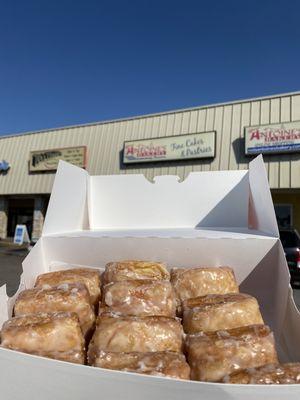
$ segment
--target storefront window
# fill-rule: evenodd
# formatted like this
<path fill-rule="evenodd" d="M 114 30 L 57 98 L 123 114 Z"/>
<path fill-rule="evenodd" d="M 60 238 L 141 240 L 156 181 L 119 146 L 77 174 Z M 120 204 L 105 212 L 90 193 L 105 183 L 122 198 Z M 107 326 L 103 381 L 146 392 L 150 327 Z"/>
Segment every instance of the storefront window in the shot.
<path fill-rule="evenodd" d="M 290 228 L 293 226 L 292 213 L 292 205 L 290 204 L 275 204 L 275 210 L 277 221 L 279 228 L 281 228 L 285 229 Z"/>

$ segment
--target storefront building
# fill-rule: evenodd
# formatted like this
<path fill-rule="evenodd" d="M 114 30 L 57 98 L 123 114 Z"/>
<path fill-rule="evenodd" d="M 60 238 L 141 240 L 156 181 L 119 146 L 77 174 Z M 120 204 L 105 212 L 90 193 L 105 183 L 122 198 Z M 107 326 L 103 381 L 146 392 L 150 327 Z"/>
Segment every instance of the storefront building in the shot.
<path fill-rule="evenodd" d="M 45 214 L 54 178 L 58 160 L 63 159 L 87 169 L 90 174 L 144 174 L 150 181 L 157 175 L 175 174 L 183 180 L 191 171 L 201 171 L 247 169 L 249 162 L 258 154 L 263 154 L 280 228 L 295 228 L 300 232 L 300 92 L 199 107 L 131 118 L 22 134 L 0 137 L 0 238 L 13 237 L 16 224 L 26 224 L 31 240 L 37 240 L 41 233 Z"/>

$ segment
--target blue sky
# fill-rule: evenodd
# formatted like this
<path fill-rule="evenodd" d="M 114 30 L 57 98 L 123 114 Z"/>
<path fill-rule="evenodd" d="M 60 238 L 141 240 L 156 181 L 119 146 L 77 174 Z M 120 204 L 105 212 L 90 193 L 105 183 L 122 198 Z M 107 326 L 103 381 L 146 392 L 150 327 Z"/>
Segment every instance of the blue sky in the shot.
<path fill-rule="evenodd" d="M 299 25 L 300 1 L 235 0 L 219 1 L 136 0 L 126 1 L 28 0 L 0 1 L 0 135 L 137 115 L 231 100 L 300 90 L 300 32 Z"/>

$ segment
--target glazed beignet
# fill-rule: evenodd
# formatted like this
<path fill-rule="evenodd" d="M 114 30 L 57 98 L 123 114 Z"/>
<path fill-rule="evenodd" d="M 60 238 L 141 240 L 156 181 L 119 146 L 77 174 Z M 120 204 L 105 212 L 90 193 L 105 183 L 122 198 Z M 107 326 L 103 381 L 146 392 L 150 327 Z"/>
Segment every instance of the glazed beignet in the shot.
<path fill-rule="evenodd" d="M 99 351 L 96 356 L 92 365 L 96 367 L 132 372 L 150 375 L 165 376 L 180 379 L 190 379 L 190 368 L 185 359 L 184 355 L 180 353 L 168 352 L 145 352 L 147 353 L 138 352 L 124 353 Z"/>
<path fill-rule="evenodd" d="M 203 296 L 210 294 L 217 294 L 238 293 L 239 291 L 237 283 L 232 269 L 228 267 L 197 267 L 195 268 L 182 269 L 174 268 L 171 271 L 171 282 L 175 290 L 178 303 L 179 311 L 180 311 L 181 302 L 187 299 Z"/>
<path fill-rule="evenodd" d="M 258 303 L 256 299 L 250 295 L 237 293 L 238 294 L 211 295 L 203 296 L 185 300 L 182 302 L 183 316 L 183 325 L 185 333 L 192 333 L 213 331 L 231 329 L 249 325 L 260 324 L 264 323 L 260 312 Z"/>
<path fill-rule="evenodd" d="M 96 329 L 89 346 L 88 355 L 89 364 L 93 364 L 96 356 L 100 350 L 111 352 L 150 352 L 167 351 L 180 352 L 182 349 L 182 343 L 183 331 L 179 320 L 173 318 L 157 316 L 140 317 L 130 316 L 120 316 L 110 313 L 106 313 L 100 315 L 97 319 Z"/>
<path fill-rule="evenodd" d="M 289 363 L 285 364 L 271 364 L 256 368 L 249 368 L 232 374 L 223 378 L 223 383 L 242 384 L 300 384 L 300 363 Z"/>
<path fill-rule="evenodd" d="M 95 316 L 93 308 L 90 302 L 90 297 L 86 286 L 81 283 L 77 283 L 71 284 L 65 283 L 55 287 L 45 286 L 41 288 L 37 288 L 25 290 L 20 293 L 16 301 L 14 309 L 15 316 L 45 312 L 49 313 L 62 311 L 67 312 L 75 312 L 78 316 L 81 328 L 84 335 L 86 335 L 93 327 L 95 323 Z"/>
<path fill-rule="evenodd" d="M 187 359 L 191 368 L 191 379 L 201 381 L 218 382 L 228 375 L 235 371 L 247 368 L 261 366 L 267 364 L 278 362 L 273 335 L 268 326 L 262 325 L 254 325 L 233 329 L 214 332 L 200 333 L 192 335 L 187 335 L 186 340 Z"/>
<path fill-rule="evenodd" d="M 52 272 L 46 273 L 38 276 L 35 283 L 35 287 L 42 287 L 46 285 L 53 287 L 57 286 L 64 283 L 80 283 L 85 284 L 88 290 L 90 295 L 91 303 L 94 305 L 98 304 L 100 297 L 100 274 L 97 270 L 90 268 L 77 268 L 75 269 L 71 269 Z"/>
<path fill-rule="evenodd" d="M 104 286 L 103 291 L 103 305 L 108 307 L 109 311 L 124 315 L 147 316 L 153 316 L 157 315 L 175 317 L 176 307 L 175 293 L 170 282 L 166 281 L 136 280 L 126 281 L 113 282 Z"/>
<path fill-rule="evenodd" d="M 40 313 L 15 317 L 5 322 L 1 332 L 1 346 L 10 349 L 32 354 L 69 362 L 84 364 L 85 359 L 84 346 L 84 340 L 77 315 L 73 313 L 57 312 L 59 313 Z"/>
<path fill-rule="evenodd" d="M 106 265 L 104 274 L 103 275 L 103 283 L 106 284 L 110 282 L 122 281 L 127 280 L 138 280 L 142 279 L 155 280 L 170 280 L 170 275 L 164 263 L 156 262 L 133 260 L 125 261 L 115 262 L 111 262 Z"/>

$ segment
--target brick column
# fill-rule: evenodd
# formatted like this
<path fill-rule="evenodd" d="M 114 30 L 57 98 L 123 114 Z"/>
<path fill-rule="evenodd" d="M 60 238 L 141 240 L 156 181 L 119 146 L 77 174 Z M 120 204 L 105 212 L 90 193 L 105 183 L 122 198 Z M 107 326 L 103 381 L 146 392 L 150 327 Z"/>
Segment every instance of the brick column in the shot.
<path fill-rule="evenodd" d="M 7 237 L 7 231 L 8 213 L 8 201 L 6 198 L 2 197 L 2 199 L 0 196 L 0 239 L 6 239 Z"/>
<path fill-rule="evenodd" d="M 37 241 L 40 237 L 42 233 L 42 231 L 44 220 L 44 214 L 45 202 L 43 197 L 36 197 L 34 201 L 33 225 L 32 234 L 32 241 Z"/>

